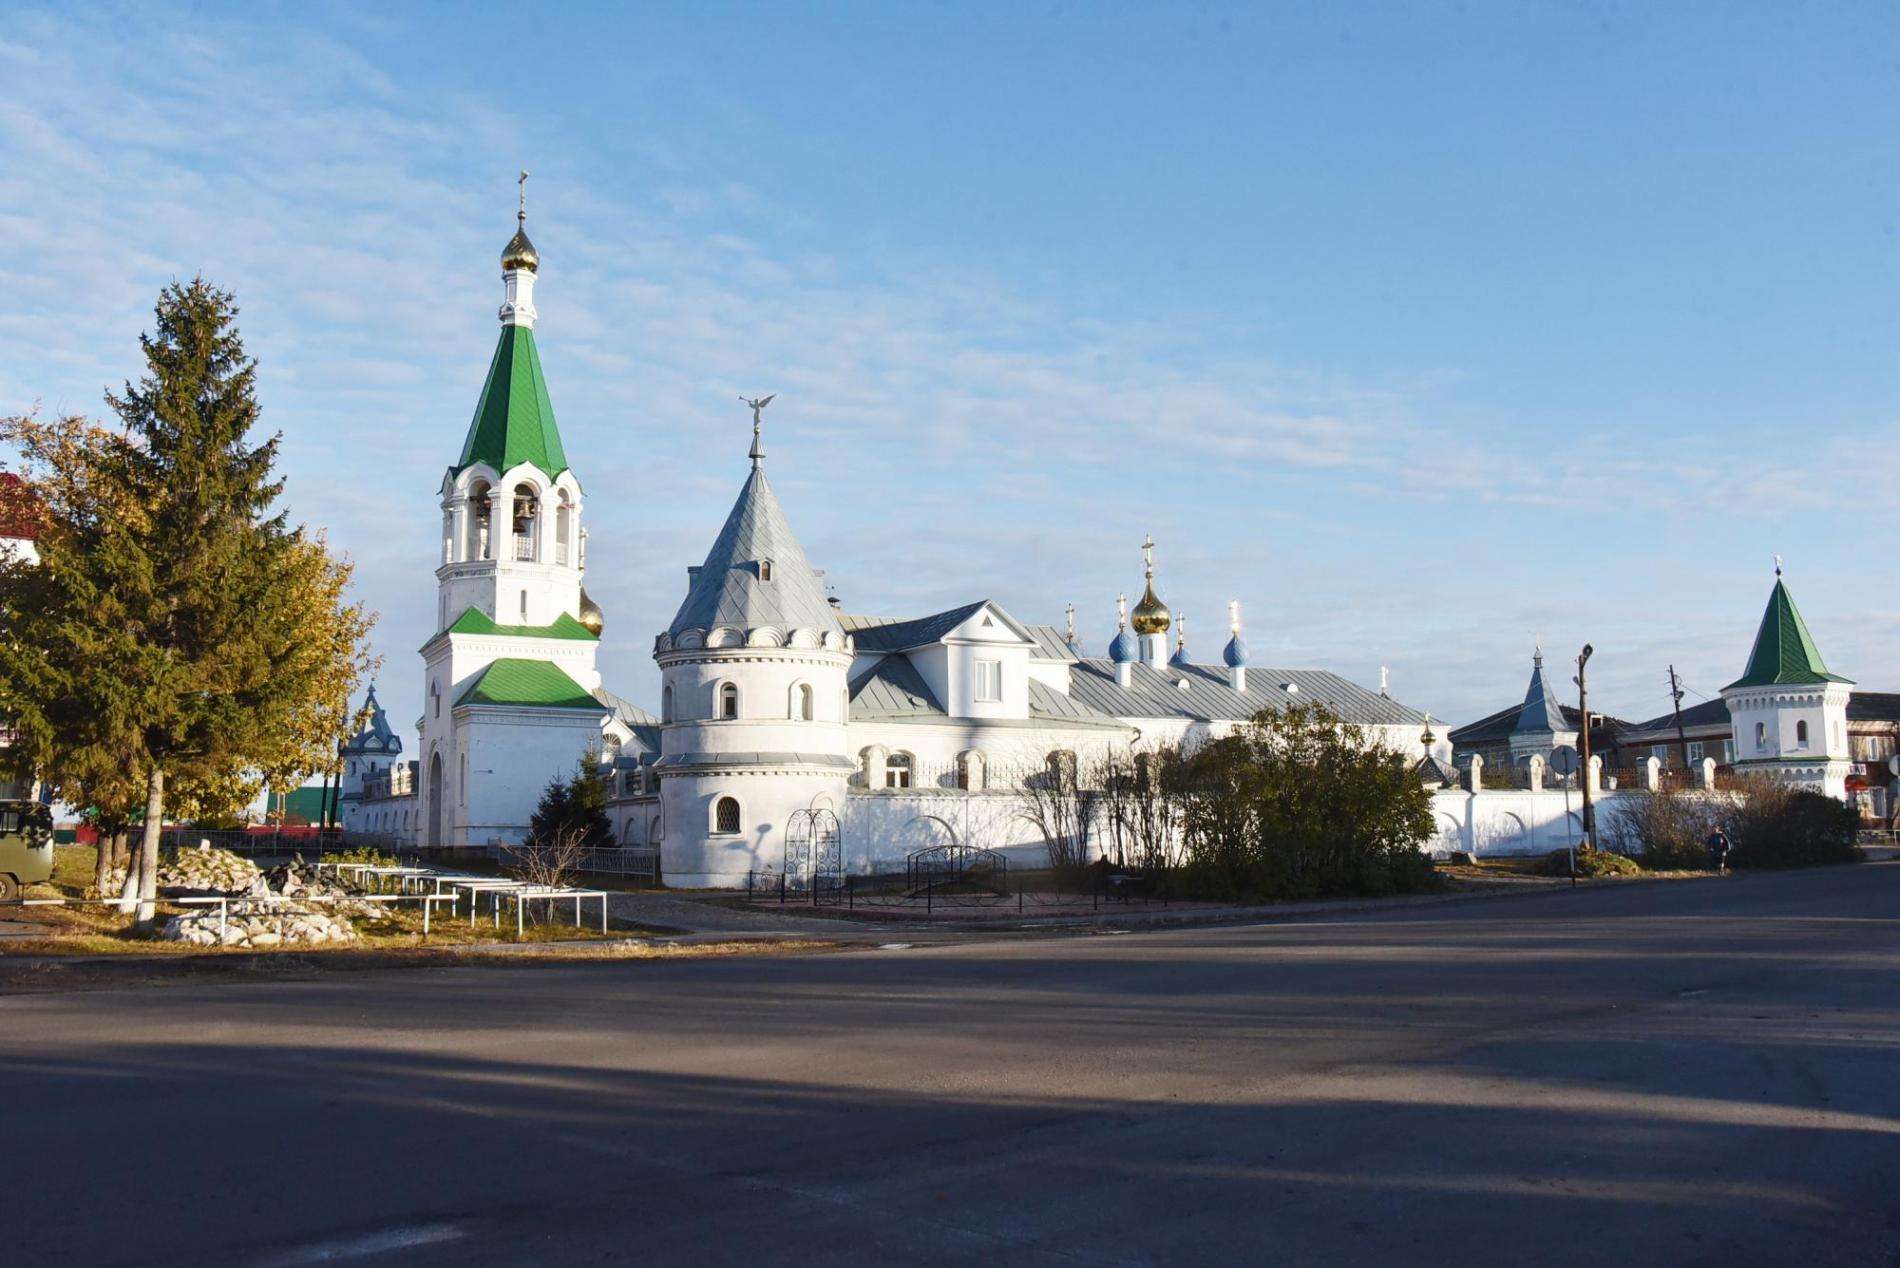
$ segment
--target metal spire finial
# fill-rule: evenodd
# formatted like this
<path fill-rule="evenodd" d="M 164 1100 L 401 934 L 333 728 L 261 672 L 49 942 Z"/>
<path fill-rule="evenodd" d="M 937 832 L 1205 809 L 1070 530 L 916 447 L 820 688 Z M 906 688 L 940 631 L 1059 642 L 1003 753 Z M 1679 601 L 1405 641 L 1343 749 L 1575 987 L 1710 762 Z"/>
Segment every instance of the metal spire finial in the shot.
<path fill-rule="evenodd" d="M 1145 575 L 1147 579 L 1152 580 L 1154 570 L 1153 563 L 1154 542 L 1151 535 L 1145 535 L 1142 547 Z"/>
<path fill-rule="evenodd" d="M 764 454 L 762 439 L 762 410 L 776 398 L 774 393 L 758 399 L 747 398 L 742 395 L 740 399 L 753 411 L 753 437 L 749 455 L 754 469 L 760 467 Z"/>
<path fill-rule="evenodd" d="M 1125 593 L 1119 593 L 1117 597 L 1118 629 L 1125 627 L 1127 622 L 1127 601 Z"/>
<path fill-rule="evenodd" d="M 1781 555 L 1778 553 L 1774 555 L 1775 574 L 1779 579 L 1782 575 L 1783 569 L 1783 560 Z"/>
<path fill-rule="evenodd" d="M 519 200 L 517 217 L 519 225 L 525 226 L 525 183 L 531 173 L 524 168 L 519 174 L 518 180 L 519 192 Z"/>
<path fill-rule="evenodd" d="M 1076 641 L 1075 620 L 1075 605 L 1071 602 L 1065 605 L 1066 641 L 1072 648 Z"/>
<path fill-rule="evenodd" d="M 1236 599 L 1229 602 L 1230 632 L 1237 635 L 1241 632 L 1240 602 Z"/>

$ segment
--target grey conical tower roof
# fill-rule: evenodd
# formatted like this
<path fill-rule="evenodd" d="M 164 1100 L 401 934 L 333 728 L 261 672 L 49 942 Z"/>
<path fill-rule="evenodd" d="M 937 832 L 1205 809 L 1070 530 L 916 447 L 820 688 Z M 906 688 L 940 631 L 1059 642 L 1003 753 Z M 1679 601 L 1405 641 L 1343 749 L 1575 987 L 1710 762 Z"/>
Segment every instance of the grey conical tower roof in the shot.
<path fill-rule="evenodd" d="M 668 630 L 674 637 L 687 630 L 727 626 L 743 631 L 770 625 L 786 633 L 794 629 L 843 632 L 760 464 L 754 467 Z M 771 563 L 771 580 L 762 580 L 760 564 Z"/>
<path fill-rule="evenodd" d="M 1534 656 L 1533 671 L 1524 702 L 1513 728 L 1513 732 L 1562 732 L 1570 729 L 1560 704 L 1549 684 L 1543 670 L 1543 659 L 1540 652 Z"/>

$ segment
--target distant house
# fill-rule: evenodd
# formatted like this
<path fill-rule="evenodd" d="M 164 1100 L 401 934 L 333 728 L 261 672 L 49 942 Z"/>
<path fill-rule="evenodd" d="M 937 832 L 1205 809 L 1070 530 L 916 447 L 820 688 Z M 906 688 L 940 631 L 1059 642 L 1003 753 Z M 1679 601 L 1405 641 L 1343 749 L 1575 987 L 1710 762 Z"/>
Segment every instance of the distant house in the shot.
<path fill-rule="evenodd" d="M 38 562 L 39 508 L 30 486 L 15 473 L 0 472 L 0 556 L 23 557 L 29 562 Z"/>

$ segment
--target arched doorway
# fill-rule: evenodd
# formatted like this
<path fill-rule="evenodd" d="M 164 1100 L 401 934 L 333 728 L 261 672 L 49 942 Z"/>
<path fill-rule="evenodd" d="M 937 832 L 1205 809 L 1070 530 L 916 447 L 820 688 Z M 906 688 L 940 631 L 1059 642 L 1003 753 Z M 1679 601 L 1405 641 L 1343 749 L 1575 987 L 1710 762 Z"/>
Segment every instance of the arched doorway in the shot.
<path fill-rule="evenodd" d="M 431 756 L 428 780 L 429 822 L 429 836 L 426 845 L 437 846 L 442 844 L 442 818 L 443 780 L 441 754 L 437 752 Z"/>

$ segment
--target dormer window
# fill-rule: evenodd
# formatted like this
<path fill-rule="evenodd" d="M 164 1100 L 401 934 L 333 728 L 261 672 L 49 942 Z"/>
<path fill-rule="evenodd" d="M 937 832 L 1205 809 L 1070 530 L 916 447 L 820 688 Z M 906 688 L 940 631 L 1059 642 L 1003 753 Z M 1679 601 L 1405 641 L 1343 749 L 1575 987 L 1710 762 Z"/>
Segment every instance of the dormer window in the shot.
<path fill-rule="evenodd" d="M 995 703 L 1001 701 L 1002 683 L 1002 666 L 1000 661 L 995 659 L 975 659 L 974 664 L 974 700 L 979 703 Z"/>
<path fill-rule="evenodd" d="M 760 582 L 768 582 L 772 581 L 773 567 L 772 561 L 768 560 L 761 560 L 758 566 Z"/>

